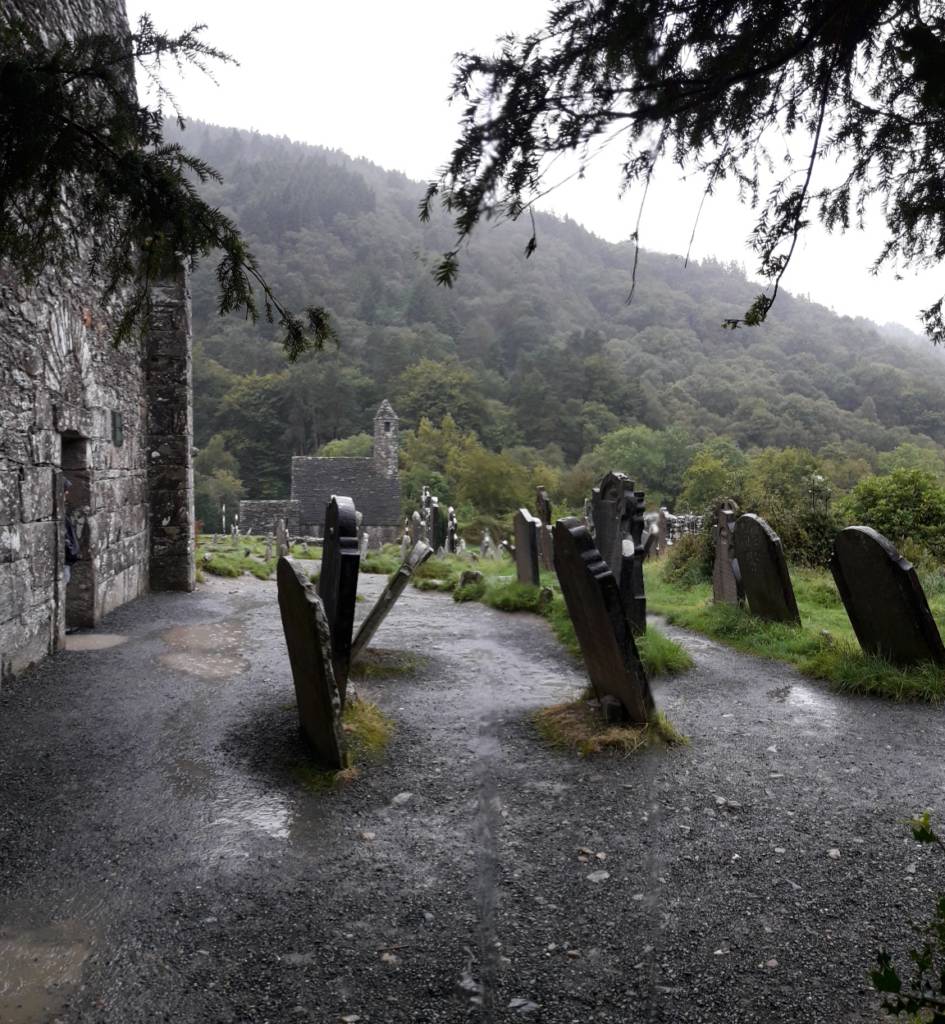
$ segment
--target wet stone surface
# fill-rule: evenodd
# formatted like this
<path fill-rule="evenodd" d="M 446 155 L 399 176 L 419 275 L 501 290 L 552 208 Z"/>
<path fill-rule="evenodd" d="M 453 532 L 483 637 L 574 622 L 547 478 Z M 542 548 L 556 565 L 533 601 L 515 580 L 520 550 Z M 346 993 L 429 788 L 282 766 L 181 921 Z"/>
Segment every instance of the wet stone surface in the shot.
<path fill-rule="evenodd" d="M 920 807 L 942 812 L 944 710 L 837 696 L 784 668 L 669 629 L 691 648 L 697 668 L 682 680 L 655 686 L 658 703 L 691 739 L 690 747 L 624 759 L 581 762 L 545 748 L 536 739 L 528 716 L 539 706 L 570 697 L 586 684 L 582 669 L 565 656 L 542 619 L 499 612 L 409 588 L 376 635 L 375 646 L 424 656 L 415 674 L 358 683 L 397 724 L 387 759 L 342 792 L 314 794 L 297 780 L 304 755 L 273 582 L 212 579 L 193 595 L 152 595 L 109 616 L 104 628 L 127 642 L 103 650 L 64 651 L 0 692 L 0 1014 L 4 1023 L 133 1024 L 137 1022 L 430 1022 L 539 1020 L 543 1022 L 853 1022 L 882 1020 L 866 977 L 875 951 L 884 941 L 900 959 L 911 938 L 907 922 L 928 917 L 943 877 L 936 851 L 913 844 L 902 821 Z M 190 671 L 165 657 L 202 641 L 198 628 L 226 636 L 230 675 Z M 384 586 L 384 576 L 360 577 L 362 615 Z"/>

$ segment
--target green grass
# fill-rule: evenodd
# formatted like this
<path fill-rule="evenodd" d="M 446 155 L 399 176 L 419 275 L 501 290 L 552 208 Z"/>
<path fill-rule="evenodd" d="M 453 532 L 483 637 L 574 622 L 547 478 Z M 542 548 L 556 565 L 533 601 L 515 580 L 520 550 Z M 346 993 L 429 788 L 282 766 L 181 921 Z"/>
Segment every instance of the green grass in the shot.
<path fill-rule="evenodd" d="M 826 681 L 839 690 L 900 700 L 937 701 L 945 697 L 945 670 L 930 664 L 904 670 L 885 660 L 861 652 L 831 575 L 827 571 L 803 569 L 791 572 L 802 625 L 798 627 L 759 620 L 741 608 L 711 604 L 711 586 L 703 583 L 686 589 L 666 582 L 660 564 L 647 564 L 646 583 L 649 610 L 666 617 L 670 623 L 699 632 L 739 651 L 793 664 L 805 675 Z M 942 621 L 942 598 L 935 594 L 930 603 L 937 620 Z"/>
<path fill-rule="evenodd" d="M 515 579 L 486 578 L 455 589 L 452 597 L 458 602 L 476 601 L 504 612 L 530 612 L 541 615 L 547 619 L 556 637 L 573 656 L 580 657 L 581 651 L 573 625 L 554 573 L 542 572 L 542 588 L 519 582 Z M 680 646 L 650 626 L 645 635 L 636 639 L 641 660 L 649 676 L 672 675 L 687 671 L 693 664 L 691 656 Z"/>
<path fill-rule="evenodd" d="M 662 712 L 656 712 L 646 726 L 616 725 L 606 723 L 592 704 L 583 698 L 541 709 L 532 718 L 541 738 L 552 747 L 586 757 L 604 753 L 618 754 L 627 757 L 640 750 L 655 746 L 675 746 L 687 744 L 689 740 L 677 730 Z"/>
<path fill-rule="evenodd" d="M 222 537 L 215 544 L 212 535 L 202 534 L 197 540 L 195 556 L 199 573 L 208 573 L 219 576 L 233 578 L 249 573 L 261 580 L 272 579 L 277 563 L 276 557 L 265 560 L 266 538 L 257 536 L 239 536 L 235 545 L 231 537 Z M 301 544 L 293 544 L 290 552 L 293 557 L 301 559 L 321 559 L 322 551 L 317 547 L 306 548 Z M 207 553 L 211 557 L 205 560 Z"/>
<path fill-rule="evenodd" d="M 293 773 L 297 780 L 310 789 L 320 792 L 336 789 L 357 779 L 367 765 L 381 761 L 393 730 L 393 723 L 375 704 L 362 698 L 347 701 L 342 716 L 342 724 L 347 745 L 348 766 L 340 771 L 322 770 L 307 762 L 296 766 Z"/>
<path fill-rule="evenodd" d="M 382 678 L 411 675 L 428 665 L 428 659 L 422 655 L 412 651 L 398 650 L 383 648 L 369 647 L 362 651 L 350 668 L 350 676 L 355 679 Z"/>

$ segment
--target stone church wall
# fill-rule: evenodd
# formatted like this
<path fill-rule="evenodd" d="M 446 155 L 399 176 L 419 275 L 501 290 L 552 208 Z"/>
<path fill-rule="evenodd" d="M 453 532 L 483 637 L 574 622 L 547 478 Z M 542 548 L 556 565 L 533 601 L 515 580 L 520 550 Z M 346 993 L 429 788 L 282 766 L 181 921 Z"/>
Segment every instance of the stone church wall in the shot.
<path fill-rule="evenodd" d="M 113 346 L 113 311 L 100 306 L 101 283 L 90 279 L 81 264 L 68 274 L 49 274 L 27 287 L 10 267 L 0 265 L 0 679 L 55 650 L 61 643 L 66 625 L 93 626 L 115 607 L 146 592 L 150 585 L 193 589 L 193 567 L 189 299 L 184 276 L 155 290 L 155 329 L 147 340 Z M 0 19 L 21 16 L 41 29 L 46 37 L 107 28 L 126 33 L 123 4 L 94 0 L 56 0 L 32 3 L 15 0 L 0 11 Z M 69 500 L 82 551 L 67 588 L 64 577 L 64 477 L 71 481 Z"/>

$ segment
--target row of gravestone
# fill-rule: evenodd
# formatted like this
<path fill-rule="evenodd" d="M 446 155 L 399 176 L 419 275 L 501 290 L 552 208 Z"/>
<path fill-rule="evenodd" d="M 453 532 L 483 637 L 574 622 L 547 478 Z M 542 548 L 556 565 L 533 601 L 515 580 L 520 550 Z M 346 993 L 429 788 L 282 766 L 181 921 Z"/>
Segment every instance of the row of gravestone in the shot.
<path fill-rule="evenodd" d="M 350 497 L 333 496 L 326 509 L 321 568 L 316 591 L 300 564 L 286 555 L 280 557 L 277 568 L 278 598 L 296 696 L 301 728 L 318 762 L 331 769 L 345 768 L 347 757 L 341 718 L 347 698 L 350 666 L 362 652 L 399 597 L 416 568 L 434 553 L 432 548 L 421 540 L 415 543 L 355 635 L 353 630 L 360 559 L 358 515 Z"/>
<path fill-rule="evenodd" d="M 452 554 L 461 553 L 465 548 L 465 543 L 459 535 L 455 509 L 450 505 L 445 512 L 437 497 L 431 494 L 429 487 L 422 488 L 420 509 L 414 511 L 410 517 L 405 519 L 401 547 L 402 557 L 406 557 L 411 547 L 421 541 L 430 547 L 437 554 Z"/>
<path fill-rule="evenodd" d="M 839 532 L 835 539 L 829 565 L 855 634 L 863 650 L 904 667 L 927 661 L 945 665 L 945 647 L 914 568 L 885 536 L 866 526 L 850 526 Z M 781 540 L 765 520 L 753 514 L 738 515 L 734 502 L 725 502 L 718 511 L 714 532 L 713 600 L 717 603 L 746 604 L 753 615 L 768 620 L 800 625 L 799 612 Z"/>

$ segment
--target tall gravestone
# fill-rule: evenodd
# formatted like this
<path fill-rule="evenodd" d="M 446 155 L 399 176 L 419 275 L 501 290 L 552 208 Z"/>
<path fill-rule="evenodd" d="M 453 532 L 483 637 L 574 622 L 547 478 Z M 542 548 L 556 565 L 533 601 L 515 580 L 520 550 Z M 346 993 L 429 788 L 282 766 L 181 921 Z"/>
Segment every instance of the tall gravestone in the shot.
<path fill-rule="evenodd" d="M 727 500 L 717 509 L 716 522 L 713 528 L 714 552 L 715 550 L 712 581 L 713 585 L 713 602 L 734 605 L 742 604 L 744 598 L 739 567 L 734 548 L 734 531 L 738 508 L 733 501 Z"/>
<path fill-rule="evenodd" d="M 851 526 L 841 531 L 835 539 L 830 567 L 858 641 L 865 652 L 885 658 L 901 666 L 911 666 L 926 660 L 945 665 L 945 647 L 914 568 L 883 535 L 866 526 Z"/>
<path fill-rule="evenodd" d="M 590 681 L 599 700 L 610 698 L 618 702 L 625 718 L 635 725 L 645 725 L 655 706 L 614 575 L 596 548 L 587 528 L 578 518 L 567 517 L 557 521 L 554 531 L 556 571 L 569 614 L 574 625 Z"/>
<path fill-rule="evenodd" d="M 666 506 L 661 506 L 658 513 L 657 526 L 656 557 L 663 557 L 667 552 L 669 544 L 669 515 Z"/>
<path fill-rule="evenodd" d="M 634 483 L 622 473 L 611 472 L 605 475 L 598 486 L 592 489 L 591 508 L 594 526 L 595 546 L 619 583 L 623 567 L 623 540 L 630 535 L 633 504 Z"/>
<path fill-rule="evenodd" d="M 643 564 L 645 557 L 643 535 L 645 528 L 645 494 L 639 491 L 631 491 L 627 497 L 627 519 L 629 527 L 629 537 L 624 537 L 623 546 L 622 570 L 619 579 L 622 600 L 634 635 L 640 636 L 646 632 L 646 602 Z"/>
<path fill-rule="evenodd" d="M 446 551 L 450 554 L 456 554 L 459 549 L 459 539 L 457 518 L 454 506 L 449 506 L 447 512 L 447 518 Z"/>
<path fill-rule="evenodd" d="M 345 697 L 349 668 L 360 558 L 355 505 L 350 497 L 333 495 L 327 506 L 324 529 L 323 551 L 318 590 L 331 631 L 334 668 L 342 703 Z"/>
<path fill-rule="evenodd" d="M 300 566 L 291 558 L 281 557 L 277 565 L 277 581 L 279 605 L 294 684 L 301 728 L 318 761 L 327 768 L 340 769 L 346 767 L 346 748 L 341 720 L 342 699 L 334 676 L 330 627 L 321 600 Z"/>
<path fill-rule="evenodd" d="M 518 582 L 536 586 L 540 585 L 539 533 L 542 523 L 526 509 L 520 508 L 514 516 L 515 554 L 517 576 Z"/>
<path fill-rule="evenodd" d="M 751 613 L 762 619 L 800 625 L 800 617 L 780 538 L 763 519 L 753 514 L 744 514 L 737 519 L 734 532 L 734 546 L 746 599 Z"/>
<path fill-rule="evenodd" d="M 447 517 L 437 498 L 432 497 L 430 507 L 430 544 L 436 553 L 445 552 L 447 540 Z"/>
<path fill-rule="evenodd" d="M 286 525 L 284 519 L 278 519 L 274 525 L 274 531 L 276 543 L 276 556 L 280 558 L 289 555 L 289 545 Z"/>
<path fill-rule="evenodd" d="M 434 554 L 431 547 L 420 541 L 413 548 L 390 581 L 361 625 L 353 641 L 351 652 L 351 662 L 355 661 L 370 641 L 405 588 L 415 570 Z"/>
<path fill-rule="evenodd" d="M 542 568 L 549 571 L 553 570 L 553 526 L 552 517 L 553 511 L 551 502 L 546 489 L 539 486 L 536 491 L 536 506 L 537 516 L 541 524 L 539 531 L 539 552 Z"/>

